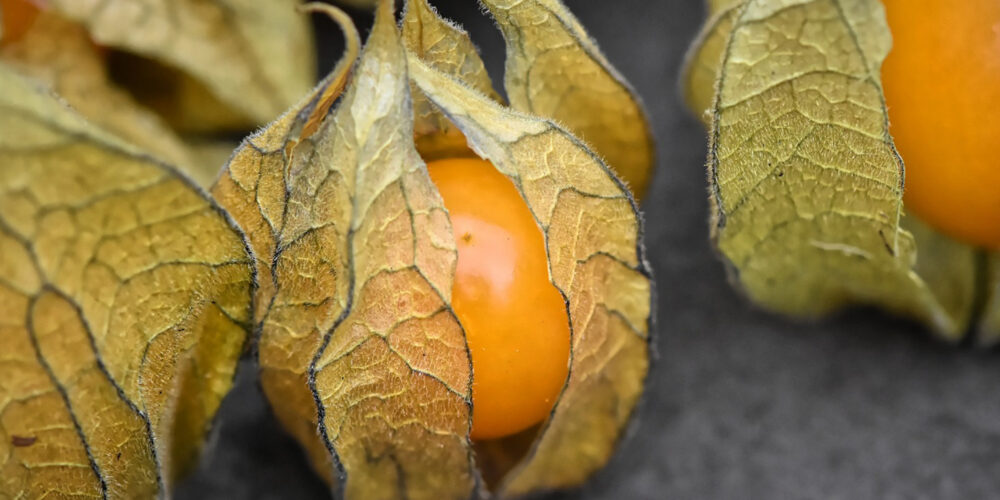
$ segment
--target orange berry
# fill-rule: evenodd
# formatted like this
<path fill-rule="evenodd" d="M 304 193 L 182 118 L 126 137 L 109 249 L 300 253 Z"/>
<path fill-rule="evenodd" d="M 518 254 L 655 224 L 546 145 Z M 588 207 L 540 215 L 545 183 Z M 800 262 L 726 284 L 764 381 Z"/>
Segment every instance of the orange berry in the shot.
<path fill-rule="evenodd" d="M 23 37 L 27 32 L 39 14 L 39 9 L 32 1 L 26 0 L 0 0 L 0 21 L 2 21 L 0 35 L 0 43 L 16 41 Z"/>
<path fill-rule="evenodd" d="M 905 205 L 907 209 L 946 234 L 974 244 L 1000 249 L 1000 0 L 883 0 L 893 39 L 893 47 L 881 71 L 890 120 L 890 129 L 905 166 Z"/>
<path fill-rule="evenodd" d="M 458 254 L 452 301 L 453 308 L 465 330 L 473 367 L 473 439 L 492 439 L 516 433 L 543 421 L 552 408 L 567 378 L 570 341 L 568 317 L 562 296 L 549 280 L 547 256 L 541 231 L 524 201 L 512 183 L 488 162 L 480 159 L 457 158 L 429 162 L 428 167 L 431 178 L 440 191 L 452 222 Z"/>

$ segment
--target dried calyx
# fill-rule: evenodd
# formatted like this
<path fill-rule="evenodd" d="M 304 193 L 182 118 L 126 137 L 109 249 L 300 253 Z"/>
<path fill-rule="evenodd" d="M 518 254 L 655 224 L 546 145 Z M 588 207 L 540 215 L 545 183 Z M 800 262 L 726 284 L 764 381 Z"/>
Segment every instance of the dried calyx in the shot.
<path fill-rule="evenodd" d="M 883 91 L 881 67 L 893 43 L 881 0 L 710 0 L 710 16 L 689 53 L 682 85 L 689 106 L 710 128 L 709 174 L 713 209 L 712 236 L 730 271 L 731 278 L 751 299 L 769 309 L 793 316 L 816 317 L 852 304 L 873 305 L 917 319 L 948 341 L 958 341 L 973 329 L 980 342 L 991 343 L 1000 338 L 998 255 L 950 238 L 904 210 L 904 164 L 893 143 Z"/>
<path fill-rule="evenodd" d="M 248 234 L 262 278 L 256 296 L 261 382 L 279 418 L 308 451 L 318 471 L 349 498 L 466 498 L 488 489 L 503 497 L 577 485 L 608 460 L 639 398 L 648 366 L 651 283 L 641 244 L 641 224 L 631 193 L 594 151 L 552 119 L 533 116 L 512 98 L 511 108 L 501 105 L 467 36 L 422 1 L 409 1 L 399 33 L 389 1 L 379 5 L 375 26 L 355 65 L 351 53 L 306 99 L 239 148 L 212 192 Z M 559 298 L 571 335 L 568 376 L 557 382 L 556 400 L 543 422 L 508 438 L 473 443 L 475 358 L 456 308 L 456 245 L 453 222 L 421 159 L 474 156 L 487 160 L 516 190 L 544 240 L 546 277 Z M 555 83 L 531 90 L 511 76 L 553 63 L 543 58 L 557 51 L 568 63 L 608 68 L 565 8 L 553 2 L 485 3 L 502 24 L 530 39 L 511 42 L 553 49 L 509 54 L 508 93 L 532 92 L 536 104 L 557 102 L 572 73 L 548 72 L 539 77 Z M 561 122 L 597 133 L 599 124 L 577 122 L 567 114 Z M 532 30 L 514 30 L 531 15 L 545 14 Z M 626 85 L 617 83 L 618 94 L 640 112 Z M 594 81 L 621 82 L 616 73 L 605 68 Z M 649 146 L 646 128 L 631 143 Z M 333 85 L 350 75 L 342 96 Z"/>
<path fill-rule="evenodd" d="M 648 368 L 652 283 L 644 257 L 641 222 L 633 196 L 612 168 L 642 192 L 651 172 L 652 148 L 647 123 L 635 96 L 558 0 L 484 1 L 508 38 L 507 106 L 501 103 L 468 37 L 421 0 L 410 1 L 398 29 L 391 1 L 381 1 L 374 29 L 363 49 L 349 17 L 331 6 L 308 6 L 332 16 L 344 29 L 347 51 L 335 70 L 277 119 L 242 142 L 218 175 L 200 167 L 192 131 L 217 130 L 218 122 L 196 120 L 194 129 L 155 111 L 156 106 L 116 78 L 112 62 L 124 52 L 171 67 L 211 91 L 213 99 L 256 123 L 294 102 L 305 79 L 295 61 L 311 57 L 311 46 L 291 47 L 305 36 L 290 0 L 242 3 L 220 19 L 218 5 L 177 0 L 167 16 L 150 5 L 147 30 L 126 29 L 137 19 L 127 0 L 91 4 L 55 0 L 31 11 L 21 33 L 7 28 L 10 0 L 0 0 L 5 26 L 0 45 L 0 361 L 3 374 L 0 456 L 0 497 L 43 496 L 169 497 L 176 479 L 193 465 L 242 354 L 253 344 L 261 385 L 282 425 L 303 445 L 317 471 L 348 498 L 469 498 L 491 492 L 501 498 L 578 485 L 608 461 L 638 401 Z M 446 178 L 434 185 L 424 162 L 449 158 L 464 166 L 452 172 L 461 186 L 475 164 L 521 212 L 515 223 L 532 248 L 530 293 L 541 292 L 500 317 L 473 320 L 460 283 L 463 263 L 460 202 L 449 214 Z M 477 423 L 476 402 L 486 417 L 488 371 L 474 338 L 492 323 L 522 335 L 523 345 L 491 345 L 485 352 L 516 356 L 527 378 L 546 377 L 533 396 L 520 400 L 523 419 L 502 430 Z M 537 347 L 540 317 L 551 326 L 553 341 Z M 211 196 L 169 163 L 211 183 Z M 494 376 L 494 393 L 518 393 L 514 377 L 509 391 Z M 499 256 L 480 259 L 480 266 L 500 266 Z"/>

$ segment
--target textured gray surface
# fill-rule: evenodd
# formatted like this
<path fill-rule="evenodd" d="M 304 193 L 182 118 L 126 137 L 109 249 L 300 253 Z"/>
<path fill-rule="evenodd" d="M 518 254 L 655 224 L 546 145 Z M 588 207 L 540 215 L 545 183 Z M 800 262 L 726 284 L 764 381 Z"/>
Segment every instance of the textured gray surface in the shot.
<path fill-rule="evenodd" d="M 567 1 L 609 57 L 645 98 L 659 143 L 659 165 L 653 192 L 646 204 L 649 254 L 659 283 L 659 359 L 653 369 L 638 425 L 611 465 L 580 490 L 558 498 L 617 499 L 889 499 L 1000 498 L 1000 362 L 997 353 L 940 345 L 917 326 L 870 311 L 853 311 L 816 324 L 795 323 L 757 311 L 727 285 L 723 270 L 708 244 L 704 131 L 681 107 L 675 85 L 686 46 L 697 30 L 703 14 L 700 0 Z M 313 476 L 293 443 L 281 433 L 260 397 L 249 370 L 243 371 L 237 391 L 225 402 L 211 448 L 194 476 L 180 486 L 176 498 L 326 498 L 324 488 Z M 502 47 L 491 21 L 479 15 L 473 0 L 434 3 L 474 33 L 494 75 L 502 72 Z M 337 32 L 323 33 L 325 59 L 334 57 Z"/>

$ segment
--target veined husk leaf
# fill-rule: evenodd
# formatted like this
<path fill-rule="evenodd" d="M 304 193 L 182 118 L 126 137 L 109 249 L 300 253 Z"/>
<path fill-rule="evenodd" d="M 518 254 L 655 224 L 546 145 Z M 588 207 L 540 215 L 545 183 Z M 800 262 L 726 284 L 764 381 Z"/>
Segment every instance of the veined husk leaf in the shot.
<path fill-rule="evenodd" d="M 509 110 L 410 55 L 410 78 L 464 132 L 475 152 L 492 163 L 515 184 L 542 230 L 549 258 L 550 278 L 567 302 L 572 334 L 570 372 L 564 391 L 527 456 L 506 476 L 497 494 L 505 497 L 578 485 L 608 460 L 641 394 L 648 367 L 652 292 L 650 273 L 643 254 L 641 221 L 631 195 L 605 164 L 578 139 L 552 121 Z"/>
<path fill-rule="evenodd" d="M 406 4 L 402 24 L 402 36 L 407 49 L 438 70 L 457 78 L 467 85 L 499 102 L 500 98 L 494 89 L 489 76 L 475 46 L 465 31 L 455 24 L 439 16 L 435 9 L 425 0 L 408 0 Z M 466 156 L 471 155 L 464 136 L 452 123 L 437 110 L 417 88 L 411 86 L 414 120 L 414 132 L 417 149 L 425 160 Z"/>
<path fill-rule="evenodd" d="M 747 0 L 731 11 L 721 4 L 716 22 L 701 39 L 711 43 L 692 51 L 689 88 L 702 84 L 716 64 L 716 93 L 712 106 L 709 163 L 713 209 L 713 237 L 740 287 L 755 301 L 770 309 L 797 316 L 822 315 L 849 303 L 870 303 L 919 319 L 948 339 L 958 339 L 966 330 L 975 304 L 976 250 L 938 234 L 902 213 L 903 164 L 892 145 L 878 71 L 892 41 L 878 0 Z M 705 96 L 688 94 L 690 104 L 697 110 Z M 720 56 L 714 55 L 721 39 L 725 40 Z"/>
<path fill-rule="evenodd" d="M 47 6 L 84 25 L 92 38 L 99 44 L 143 56 L 180 71 L 172 76 L 131 60 L 127 77 L 141 77 L 145 87 L 163 86 L 165 80 L 174 80 L 175 94 L 170 103 L 150 103 L 162 111 L 176 128 L 197 132 L 209 130 L 217 126 L 250 126 L 267 122 L 285 110 L 307 91 L 314 80 L 314 55 L 310 31 L 305 18 L 295 11 L 299 0 L 109 0 L 100 2 L 73 0 L 47 0 Z M 153 70 L 153 75 L 135 75 Z"/>
<path fill-rule="evenodd" d="M 706 4 L 709 16 L 712 16 L 718 13 L 743 3 L 746 0 L 706 0 Z"/>
<path fill-rule="evenodd" d="M 200 449 L 203 436 L 230 385 L 246 338 L 253 273 L 243 238 L 217 206 L 180 174 L 94 127 L 46 91 L 0 63 L 0 391 L 0 498 L 84 497 L 141 498 L 168 497 L 173 480 L 190 465 Z"/>
<path fill-rule="evenodd" d="M 463 333 L 449 306 L 456 254 L 449 219 L 412 141 L 412 112 L 402 43 L 395 26 L 390 3 L 378 9 L 376 24 L 345 94 L 332 114 L 315 110 L 329 103 L 312 98 L 246 142 L 233 159 L 214 192 L 247 231 L 263 269 L 274 281 L 264 282 L 258 300 L 262 305 L 260 350 L 261 382 L 280 419 L 309 451 L 315 465 L 330 478 L 336 464 L 335 488 L 350 498 L 471 498 L 477 482 L 469 438 L 471 399 L 471 367 Z M 332 100 L 340 72 L 335 72 L 313 94 Z M 354 59 L 350 51 L 340 70 L 344 72 Z"/>
<path fill-rule="evenodd" d="M 712 124 L 714 98 L 716 93 L 722 56 L 728 44 L 735 20 L 741 11 L 743 0 L 708 0 L 709 16 L 686 54 L 680 82 L 682 92 L 686 105 L 705 126 L 710 128 Z"/>
<path fill-rule="evenodd" d="M 256 299 L 259 309 L 261 383 L 280 420 L 306 448 L 318 469 L 348 498 L 470 498 L 483 492 L 470 441 L 472 371 L 463 333 L 449 306 L 456 254 L 448 216 L 415 148 L 409 77 L 469 140 L 470 146 L 514 180 L 545 233 L 553 280 L 567 299 L 573 331 L 571 374 L 561 400 L 526 457 L 509 475 L 499 494 L 505 496 L 576 485 L 607 461 L 637 401 L 647 371 L 651 284 L 640 244 L 641 224 L 629 192 L 585 145 L 552 122 L 511 111 L 411 55 L 405 60 L 402 38 L 394 26 L 390 1 L 379 6 L 374 30 L 335 110 L 327 112 L 353 59 L 350 49 L 339 67 L 306 100 L 240 147 L 212 192 L 248 233 L 262 276 Z"/>
<path fill-rule="evenodd" d="M 978 339 L 981 344 L 991 346 L 1000 341 L 1000 253 L 994 252 L 986 255 L 985 276 L 984 280 L 985 286 L 985 299 L 978 327 Z"/>
<path fill-rule="evenodd" d="M 579 22 L 560 0 L 479 0 L 495 17 L 506 41 L 505 87 L 512 109 L 551 118 L 585 141 L 606 161 L 640 198 L 645 194 L 652 177 L 654 162 L 654 145 L 646 113 L 634 90 L 602 54 Z"/>
<path fill-rule="evenodd" d="M 182 141 L 156 114 L 140 105 L 124 90 L 108 79 L 103 58 L 83 27 L 50 10 L 42 10 L 21 38 L 6 42 L 0 47 L 0 60 L 19 72 L 45 84 L 94 125 L 185 171 L 203 185 L 209 185 L 224 162 L 206 163 L 195 161 Z"/>

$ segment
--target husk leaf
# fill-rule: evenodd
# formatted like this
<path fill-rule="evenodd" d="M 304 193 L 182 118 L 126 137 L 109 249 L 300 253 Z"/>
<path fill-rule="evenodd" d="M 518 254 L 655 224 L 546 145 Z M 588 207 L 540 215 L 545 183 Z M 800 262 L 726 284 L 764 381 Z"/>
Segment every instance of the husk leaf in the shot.
<path fill-rule="evenodd" d="M 192 156 L 187 146 L 161 118 L 135 101 L 131 95 L 108 78 L 103 58 L 83 27 L 64 18 L 53 10 L 43 10 L 20 39 L 6 42 L 0 47 L 0 60 L 21 73 L 45 84 L 94 125 L 183 170 L 204 187 L 210 184 L 223 162 L 203 162 Z"/>
<path fill-rule="evenodd" d="M 402 32 L 404 43 L 408 51 L 417 55 L 438 70 L 457 78 L 469 86 L 497 101 L 501 100 L 495 90 L 476 48 L 466 32 L 453 23 L 440 17 L 436 10 L 425 0 L 408 0 L 402 23 Z M 464 136 L 449 120 L 440 114 L 418 89 L 411 87 L 414 115 L 414 130 L 417 149 L 425 160 L 471 155 Z"/>
<path fill-rule="evenodd" d="M 652 285 L 641 242 L 641 220 L 629 192 L 602 161 L 578 139 L 550 120 L 525 115 L 501 106 L 410 55 L 410 74 L 414 82 L 466 135 L 472 148 L 512 180 L 534 215 L 545 238 L 551 281 L 566 299 L 572 331 L 570 373 L 564 391 L 527 456 L 508 475 L 497 491 L 499 496 L 512 496 L 578 485 L 608 461 L 641 394 L 648 367 Z"/>
<path fill-rule="evenodd" d="M 306 100 L 240 147 L 212 192 L 246 231 L 262 274 L 257 294 L 261 383 L 280 420 L 306 448 L 316 466 L 346 498 L 469 498 L 483 491 L 469 439 L 472 372 L 464 335 L 449 306 L 456 254 L 448 216 L 414 146 L 410 79 L 433 102 L 436 123 L 458 130 L 469 138 L 470 146 L 514 180 L 545 233 L 554 283 L 567 299 L 573 331 L 571 375 L 563 395 L 535 445 L 498 493 L 501 497 L 577 485 L 608 460 L 640 395 L 647 368 L 651 285 L 640 242 L 641 226 L 633 199 L 611 171 L 583 143 L 552 122 L 511 111 L 410 54 L 408 64 L 389 2 L 380 4 L 373 32 L 338 104 L 328 113 L 354 57 L 349 51 L 341 65 Z M 435 15 L 420 21 L 429 25 L 440 22 Z M 413 50 L 434 46 L 410 41 Z M 454 69 L 445 58 L 436 62 Z"/>
<path fill-rule="evenodd" d="M 903 164 L 892 145 L 878 70 L 892 43 L 880 1 L 874 0 L 749 0 L 734 12 L 733 29 L 722 55 L 713 112 L 709 165 L 714 216 L 713 237 L 740 287 L 756 302 L 770 309 L 797 316 L 820 316 L 850 303 L 874 304 L 918 319 L 948 339 L 958 339 L 965 333 L 976 301 L 975 286 L 977 269 L 975 250 L 938 234 L 902 214 Z"/>
<path fill-rule="evenodd" d="M 682 94 L 688 108 L 707 128 L 712 126 L 714 100 L 724 51 L 728 45 L 734 22 L 739 14 L 744 0 L 718 0 L 709 2 L 710 15 L 686 54 L 680 82 Z"/>
<path fill-rule="evenodd" d="M 1000 253 L 993 252 L 985 256 L 986 261 L 984 282 L 985 286 L 985 299 L 978 327 L 978 339 L 980 344 L 988 346 L 996 345 L 1000 340 Z"/>
<path fill-rule="evenodd" d="M 505 87 L 511 107 L 516 110 L 552 119 L 589 144 L 640 198 L 646 193 L 652 177 L 654 164 L 654 146 L 649 123 L 642 105 L 633 89 L 601 53 L 579 22 L 559 0 L 480 0 L 497 21 L 506 41 Z"/>
<path fill-rule="evenodd" d="M 456 255 L 449 220 L 412 141 L 412 111 L 402 45 L 388 4 L 380 7 L 374 29 L 348 87 L 334 111 L 326 113 L 339 91 L 332 91 L 355 58 L 350 51 L 340 66 L 304 103 L 249 140 L 237 152 L 213 192 L 247 231 L 263 271 L 271 276 L 258 291 L 261 383 L 281 421 L 307 449 L 318 469 L 332 481 L 335 490 L 349 498 L 469 498 L 477 486 L 469 439 L 472 373 L 463 333 L 448 305 Z"/>
<path fill-rule="evenodd" d="M 253 275 L 246 247 L 227 217 L 199 190 L 180 174 L 94 127 L 46 91 L 0 63 L 0 381 L 0 436 L 0 498 L 86 497 L 145 498 L 169 496 L 172 483 L 191 464 L 201 447 L 203 436 L 230 385 L 245 342 Z"/>
<path fill-rule="evenodd" d="M 175 128 L 192 132 L 210 131 L 219 127 L 239 128 L 267 122 L 285 110 L 307 91 L 314 80 L 314 55 L 310 30 L 295 8 L 300 0 L 211 0 L 111 0 L 100 2 L 73 0 L 48 0 L 47 6 L 82 24 L 96 43 L 141 56 L 158 64 L 144 64 L 136 59 L 130 60 L 127 77 L 138 79 L 137 91 L 173 85 L 172 95 L 151 98 L 167 98 L 170 102 L 147 102 L 161 111 Z M 179 70 L 177 74 L 168 74 L 170 69 Z"/>

